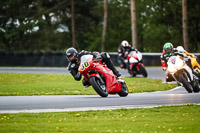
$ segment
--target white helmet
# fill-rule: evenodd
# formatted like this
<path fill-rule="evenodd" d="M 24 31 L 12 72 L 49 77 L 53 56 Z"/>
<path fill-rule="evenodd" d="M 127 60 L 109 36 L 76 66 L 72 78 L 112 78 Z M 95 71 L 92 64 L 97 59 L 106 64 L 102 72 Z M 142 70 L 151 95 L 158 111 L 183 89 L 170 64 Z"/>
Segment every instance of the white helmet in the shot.
<path fill-rule="evenodd" d="M 124 40 L 125 41 L 122 41 L 121 45 L 124 47 L 128 47 L 129 45 L 128 41 Z"/>
<path fill-rule="evenodd" d="M 178 52 L 183 53 L 185 52 L 184 48 L 181 46 L 179 46 L 176 48 Z"/>

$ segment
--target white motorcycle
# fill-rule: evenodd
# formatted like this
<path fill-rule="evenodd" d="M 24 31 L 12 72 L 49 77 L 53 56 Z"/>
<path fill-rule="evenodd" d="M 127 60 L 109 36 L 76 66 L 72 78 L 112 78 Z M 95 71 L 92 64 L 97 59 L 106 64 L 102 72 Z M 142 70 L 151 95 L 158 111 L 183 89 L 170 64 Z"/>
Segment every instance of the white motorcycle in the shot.
<path fill-rule="evenodd" d="M 147 77 L 148 75 L 147 71 L 146 71 L 145 67 L 142 62 L 142 55 L 139 51 L 135 52 L 137 51 L 131 51 L 126 58 L 125 62 L 126 62 L 128 66 L 127 67 L 129 73 L 134 77 L 138 74 L 142 74 L 144 76 L 142 77 Z"/>
<path fill-rule="evenodd" d="M 168 65 L 167 73 L 171 74 L 172 76 L 178 84 L 182 86 L 186 89 L 188 93 L 192 93 L 192 91 L 197 92 L 199 92 L 200 90 L 200 85 L 198 81 L 198 78 L 194 75 L 193 74 L 191 69 L 186 63 L 182 58 L 181 60 L 181 56 L 177 55 L 175 56 L 171 56 L 169 59 L 167 63 Z"/>

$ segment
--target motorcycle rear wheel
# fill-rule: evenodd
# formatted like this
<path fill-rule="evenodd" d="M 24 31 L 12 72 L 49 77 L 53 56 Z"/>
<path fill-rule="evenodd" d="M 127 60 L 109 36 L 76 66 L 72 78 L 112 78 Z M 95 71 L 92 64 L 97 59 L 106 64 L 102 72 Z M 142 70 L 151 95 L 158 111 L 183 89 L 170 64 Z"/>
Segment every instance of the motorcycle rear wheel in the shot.
<path fill-rule="evenodd" d="M 95 76 L 93 76 L 89 78 L 89 81 L 92 86 L 97 93 L 102 97 L 107 97 L 108 95 L 108 91 L 106 87 L 105 83 L 103 83 L 105 84 L 101 83 L 101 80 Z"/>
<path fill-rule="evenodd" d="M 193 83 L 194 81 L 193 86 L 193 91 L 197 93 L 200 91 L 200 85 L 198 81 L 199 80 L 194 78 L 194 79 Z"/>
<path fill-rule="evenodd" d="M 179 76 L 179 80 L 183 85 L 185 89 L 186 89 L 188 93 L 192 93 L 193 88 L 191 84 L 189 83 L 188 82 L 183 74 L 180 74 Z"/>

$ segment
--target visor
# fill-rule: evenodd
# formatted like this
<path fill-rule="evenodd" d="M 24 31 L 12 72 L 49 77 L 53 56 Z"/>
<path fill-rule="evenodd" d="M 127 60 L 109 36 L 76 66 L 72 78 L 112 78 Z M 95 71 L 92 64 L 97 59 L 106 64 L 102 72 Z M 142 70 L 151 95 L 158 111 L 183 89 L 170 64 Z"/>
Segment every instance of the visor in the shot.
<path fill-rule="evenodd" d="M 167 48 L 166 51 L 168 53 L 172 52 L 172 49 Z"/>
<path fill-rule="evenodd" d="M 69 56 L 68 55 L 68 59 L 72 61 L 73 59 L 74 61 L 75 56 L 73 55 Z"/>

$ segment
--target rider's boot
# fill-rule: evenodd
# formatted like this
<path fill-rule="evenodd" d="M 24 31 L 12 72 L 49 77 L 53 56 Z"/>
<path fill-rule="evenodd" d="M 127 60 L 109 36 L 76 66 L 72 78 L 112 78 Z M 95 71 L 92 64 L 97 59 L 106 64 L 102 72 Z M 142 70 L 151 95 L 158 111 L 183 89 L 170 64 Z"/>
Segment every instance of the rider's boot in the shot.
<path fill-rule="evenodd" d="M 82 83 L 85 88 L 90 86 L 91 84 L 84 78 L 83 77 Z"/>
<path fill-rule="evenodd" d="M 192 65 L 190 60 L 189 60 L 186 62 L 187 64 L 191 69 L 193 74 L 196 76 L 200 79 L 200 74 L 196 71 L 195 70 Z"/>
<path fill-rule="evenodd" d="M 194 75 L 200 79 L 200 73 L 196 72 L 198 71 L 192 70 L 192 72 Z"/>
<path fill-rule="evenodd" d="M 120 78 L 118 77 L 121 77 L 121 75 L 118 70 L 117 70 L 114 66 L 112 70 L 113 72 L 116 76 L 116 77 Z"/>
<path fill-rule="evenodd" d="M 195 71 L 198 71 L 196 72 L 200 73 L 200 68 L 198 67 L 194 67 Z"/>
<path fill-rule="evenodd" d="M 200 69 L 197 65 L 195 68 L 194 66 L 194 71 L 196 71 L 196 75 L 199 79 L 200 81 Z"/>

